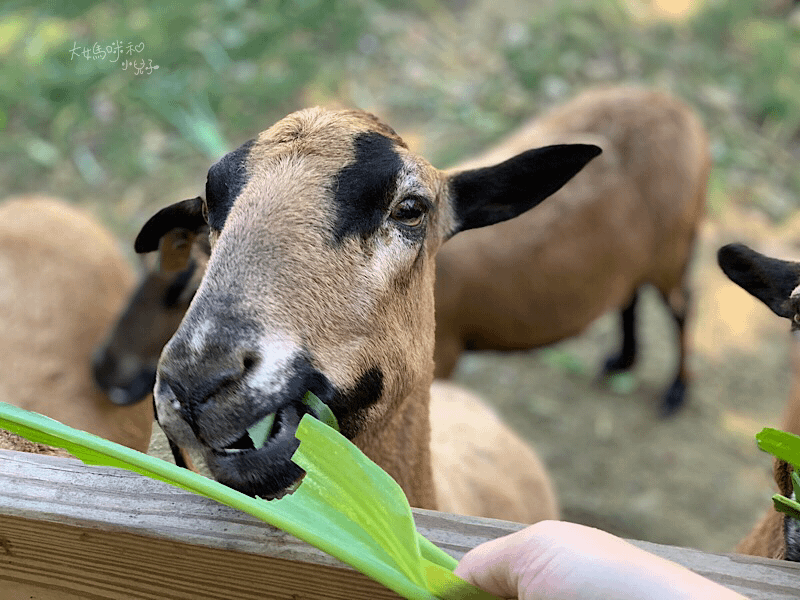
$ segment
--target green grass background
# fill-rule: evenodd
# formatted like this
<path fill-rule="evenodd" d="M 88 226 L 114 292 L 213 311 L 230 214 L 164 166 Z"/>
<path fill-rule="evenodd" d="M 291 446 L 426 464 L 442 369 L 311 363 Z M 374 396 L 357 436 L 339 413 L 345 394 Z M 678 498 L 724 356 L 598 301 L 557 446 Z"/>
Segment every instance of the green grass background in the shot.
<path fill-rule="evenodd" d="M 444 166 L 488 144 L 526 118 L 588 86 L 608 82 L 643 82 L 671 90 L 697 107 L 711 133 L 716 166 L 710 199 L 712 212 L 732 201 L 758 208 L 777 221 L 786 218 L 800 203 L 800 169 L 795 167 L 800 149 L 800 14 L 788 0 L 706 0 L 693 16 L 678 22 L 636 19 L 624 0 L 511 2 L 506 0 L 305 0 L 160 2 L 155 0 L 124 2 L 34 2 L 10 0 L 0 6 L 0 183 L 4 196 L 24 192 L 50 192 L 92 207 L 127 241 L 156 207 L 202 192 L 208 165 L 292 110 L 315 104 L 362 107 L 380 115 L 438 166 Z M 103 51 L 115 43 L 142 48 L 115 57 Z M 129 60 L 159 68 L 137 75 Z M 88 47 L 86 56 L 71 51 Z"/>

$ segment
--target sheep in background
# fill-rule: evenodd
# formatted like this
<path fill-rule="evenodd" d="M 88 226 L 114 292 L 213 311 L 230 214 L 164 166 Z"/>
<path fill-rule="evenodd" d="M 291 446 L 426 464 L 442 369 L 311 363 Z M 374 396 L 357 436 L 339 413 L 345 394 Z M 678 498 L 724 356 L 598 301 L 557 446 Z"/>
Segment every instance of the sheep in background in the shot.
<path fill-rule="evenodd" d="M 530 122 L 490 150 L 458 167 L 471 169 L 498 162 L 526 149 L 551 143 L 590 142 L 602 147 L 603 153 L 538 209 L 494 226 L 470 230 L 445 243 L 437 257 L 435 377 L 450 377 L 463 350 L 522 350 L 546 345 L 578 334 L 602 314 L 622 307 L 622 348 L 605 362 L 604 375 L 625 370 L 633 366 L 637 351 L 635 311 L 640 286 L 650 283 L 660 292 L 678 328 L 679 359 L 677 373 L 661 402 L 661 413 L 668 416 L 684 404 L 688 376 L 686 368 L 686 321 L 690 298 L 685 274 L 703 212 L 711 163 L 706 132 L 692 110 L 682 102 L 662 92 L 630 87 L 594 89 Z"/>
<path fill-rule="evenodd" d="M 161 239 L 161 246 L 169 244 L 169 249 L 158 256 L 172 257 L 173 263 L 146 264 L 144 272 L 133 292 L 95 351 L 92 361 L 92 370 L 96 383 L 107 392 L 112 403 L 122 406 L 134 404 L 151 395 L 155 381 L 157 362 L 163 347 L 178 327 L 202 279 L 210 252 L 207 227 L 196 233 L 176 229 Z"/>
<path fill-rule="evenodd" d="M 0 361 L 3 365 L 3 374 L 0 378 L 0 400 L 50 417 L 67 424 L 141 451 L 148 450 L 154 411 L 149 403 L 128 407 L 114 406 L 94 384 L 90 368 L 90 358 L 95 345 L 109 326 L 132 287 L 133 279 L 130 267 L 110 234 L 92 216 L 61 200 L 33 196 L 10 199 L 0 204 L 0 329 Z"/>
<path fill-rule="evenodd" d="M 193 231 L 208 222 L 212 251 L 206 273 L 180 327 L 161 353 L 154 395 L 160 424 L 177 445 L 201 450 L 214 477 L 237 490 L 263 497 L 279 497 L 303 475 L 290 458 L 297 444 L 294 432 L 306 408 L 301 399 L 308 389 L 333 409 L 343 433 L 396 479 L 414 507 L 438 508 L 430 449 L 430 407 L 433 372 L 435 255 L 442 242 L 460 231 L 495 223 L 527 211 L 559 188 L 601 151 L 592 145 L 559 145 L 527 151 L 492 168 L 446 175 L 410 151 L 392 128 L 364 112 L 314 109 L 293 113 L 216 163 L 209 171 L 205 198 L 181 202 L 160 210 L 143 228 L 134 245 L 140 253 L 157 249 L 160 237 L 178 226 Z M 269 432 L 254 441 L 250 431 L 269 422 Z"/>
<path fill-rule="evenodd" d="M 718 250 L 718 262 L 724 273 L 735 283 L 760 300 L 779 316 L 790 319 L 792 331 L 800 330 L 800 263 L 771 258 L 757 252 L 742 244 L 728 244 Z M 800 561 L 800 523 L 771 507 L 752 531 L 737 545 L 736 551 L 745 554 Z M 793 382 L 783 421 L 783 430 L 800 436 L 800 399 L 797 380 Z M 791 479 L 791 466 L 784 461 L 774 460 L 774 477 L 780 493 L 787 497 L 794 497 Z"/>

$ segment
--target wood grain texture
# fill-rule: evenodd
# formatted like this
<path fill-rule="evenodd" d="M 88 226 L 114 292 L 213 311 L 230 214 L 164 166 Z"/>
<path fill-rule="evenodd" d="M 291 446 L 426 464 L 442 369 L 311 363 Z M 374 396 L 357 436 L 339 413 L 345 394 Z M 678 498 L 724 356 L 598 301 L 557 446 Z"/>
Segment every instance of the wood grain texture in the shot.
<path fill-rule="evenodd" d="M 293 600 L 312 598 L 396 598 L 394 594 L 314 548 L 247 515 L 157 481 L 116 469 L 88 466 L 70 459 L 0 451 L 0 600 L 147 599 L 184 599 L 275 598 Z M 685 566 L 754 600 L 784 600 L 800 598 L 800 564 L 731 554 L 710 554 L 690 549 L 633 541 L 637 546 Z M 421 532 L 456 558 L 480 543 L 522 529 L 523 525 L 497 520 L 459 516 L 414 509 L 414 515 Z"/>

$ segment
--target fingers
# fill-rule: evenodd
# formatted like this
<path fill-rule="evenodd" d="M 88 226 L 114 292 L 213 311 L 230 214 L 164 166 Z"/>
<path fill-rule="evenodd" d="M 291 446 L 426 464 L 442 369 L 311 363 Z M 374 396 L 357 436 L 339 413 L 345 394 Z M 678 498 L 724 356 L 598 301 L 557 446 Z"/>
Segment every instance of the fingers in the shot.
<path fill-rule="evenodd" d="M 551 600 L 580 598 L 585 600 L 615 598 L 620 600 L 739 599 L 743 597 L 681 566 L 649 553 L 620 538 L 594 528 L 559 521 L 543 521 L 513 534 L 482 544 L 465 555 L 454 573 L 490 593 L 504 598 L 517 597 L 521 600 L 537 600 L 544 598 Z"/>

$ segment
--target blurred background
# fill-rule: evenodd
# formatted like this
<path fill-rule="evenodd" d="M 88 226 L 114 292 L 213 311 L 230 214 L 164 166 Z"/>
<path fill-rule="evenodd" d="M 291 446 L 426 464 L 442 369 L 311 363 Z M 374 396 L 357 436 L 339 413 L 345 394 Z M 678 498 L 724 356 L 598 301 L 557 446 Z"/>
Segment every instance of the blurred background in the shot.
<path fill-rule="evenodd" d="M 659 396 L 672 375 L 675 358 L 673 325 L 653 296 L 639 315 L 643 328 L 642 359 L 633 373 L 600 385 L 594 380 L 602 358 L 618 344 L 616 316 L 604 317 L 580 337 L 532 353 L 467 355 L 461 362 L 457 379 L 484 394 L 541 452 L 557 483 L 566 519 L 599 526 L 623 536 L 728 552 L 771 503 L 770 458 L 756 450 L 753 435 L 764 426 L 777 426 L 790 389 L 789 326 L 726 280 L 715 265 L 715 250 L 725 241 L 744 241 L 774 255 L 800 257 L 800 168 L 800 10 L 790 0 L 414 0 L 297 0 L 193 2 L 32 2 L 9 0 L 0 7 L 0 186 L 4 196 L 29 192 L 55 194 L 87 207 L 110 226 L 133 261 L 132 240 L 145 220 L 159 207 L 203 192 L 208 165 L 289 112 L 312 104 L 360 107 L 378 114 L 436 166 L 444 167 L 477 152 L 530 117 L 592 85 L 631 81 L 666 89 L 690 102 L 710 132 L 715 164 L 708 197 L 709 206 L 692 273 L 695 307 L 691 323 L 693 381 L 686 409 L 667 422 L 656 418 Z"/>

